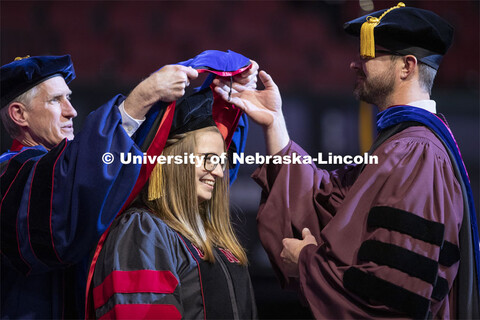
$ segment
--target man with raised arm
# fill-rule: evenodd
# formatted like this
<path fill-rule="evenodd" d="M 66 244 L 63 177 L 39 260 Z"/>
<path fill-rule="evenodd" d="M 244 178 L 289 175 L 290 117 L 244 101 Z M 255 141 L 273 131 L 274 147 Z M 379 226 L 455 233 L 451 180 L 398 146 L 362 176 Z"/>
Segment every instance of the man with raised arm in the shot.
<path fill-rule="evenodd" d="M 429 99 L 434 77 L 443 56 L 451 45 L 454 30 L 447 22 L 432 12 L 408 7 L 401 3 L 391 9 L 378 11 L 346 23 L 345 31 L 360 38 L 360 56 L 349 65 L 357 76 L 354 93 L 356 97 L 376 105 L 380 112 L 377 118 L 378 136 L 369 153 L 378 156 L 378 164 L 349 165 L 332 172 L 322 170 L 311 164 L 264 164 L 252 176 L 263 189 L 257 220 L 260 239 L 283 286 L 297 289 L 317 319 L 417 318 L 478 318 L 479 299 L 478 282 L 478 233 L 472 195 L 466 170 L 452 134 L 442 119 L 437 116 L 435 101 Z M 229 97 L 226 84 L 216 81 L 217 92 L 241 108 L 264 129 L 267 153 L 280 155 L 307 154 L 289 138 L 281 108 L 282 101 L 277 87 L 270 76 L 262 70 L 259 75 L 265 86 L 263 91 L 247 90 L 241 86 L 234 86 L 236 92 Z"/>
<path fill-rule="evenodd" d="M 6 130 L 14 140 L 11 150 L 0 156 L 1 220 L 1 291 L 1 318 L 73 318 L 82 317 L 85 286 L 85 271 L 89 253 L 122 206 L 134 185 L 140 170 L 140 165 L 121 165 L 119 160 L 107 165 L 102 162 L 102 155 L 107 152 L 117 156 L 122 152 L 141 155 L 140 151 L 130 137 L 140 125 L 152 105 L 158 101 L 170 102 L 182 97 L 190 80 L 197 77 L 197 70 L 177 65 L 168 65 L 153 74 L 136 86 L 127 98 L 119 94 L 87 117 L 83 130 L 75 138 L 72 119 L 78 114 L 70 102 L 71 91 L 67 84 L 76 77 L 70 55 L 60 56 L 41 56 L 21 58 L 1 67 L 1 117 Z"/>

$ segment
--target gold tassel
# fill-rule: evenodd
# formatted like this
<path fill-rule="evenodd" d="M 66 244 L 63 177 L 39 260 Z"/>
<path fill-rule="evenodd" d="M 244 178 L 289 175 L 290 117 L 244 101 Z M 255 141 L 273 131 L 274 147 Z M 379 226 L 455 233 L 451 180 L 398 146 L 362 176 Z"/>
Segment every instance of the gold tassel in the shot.
<path fill-rule="evenodd" d="M 163 188 L 162 165 L 158 163 L 157 163 L 151 173 L 150 178 L 149 176 L 148 195 L 148 200 L 151 201 L 158 199 L 162 196 L 163 192 Z"/>
<path fill-rule="evenodd" d="M 403 2 L 399 2 L 397 5 L 387 10 L 379 17 L 375 17 L 369 16 L 366 18 L 366 22 L 362 24 L 360 32 L 360 54 L 362 58 L 374 58 L 375 56 L 374 28 L 379 24 L 381 19 L 389 12 L 393 10 L 398 8 L 405 7 L 405 4 Z"/>
<path fill-rule="evenodd" d="M 374 58 L 375 56 L 374 30 L 374 29 L 379 23 L 379 18 L 368 16 L 367 21 L 362 24 L 360 34 L 360 55 L 364 58 Z"/>
<path fill-rule="evenodd" d="M 17 57 L 13 60 L 16 61 L 17 61 L 25 59 L 30 57 L 30 55 L 28 55 L 24 57 Z"/>

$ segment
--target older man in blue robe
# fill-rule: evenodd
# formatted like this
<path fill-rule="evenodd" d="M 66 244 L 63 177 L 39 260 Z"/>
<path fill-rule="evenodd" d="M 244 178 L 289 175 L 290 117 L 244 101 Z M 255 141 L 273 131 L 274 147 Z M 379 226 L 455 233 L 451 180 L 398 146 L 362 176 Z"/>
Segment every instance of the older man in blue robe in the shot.
<path fill-rule="evenodd" d="M 179 65 L 169 65 L 162 68 L 137 85 L 128 97 L 118 95 L 89 115 L 82 131 L 75 138 L 72 119 L 78 114 L 70 102 L 71 91 L 67 84 L 76 77 L 70 56 L 42 56 L 21 58 L 1 67 L 1 115 L 4 127 L 14 140 L 11 150 L 0 156 L 1 264 L 2 279 L 1 292 L 1 318 L 71 318 L 82 317 L 88 255 L 100 236 L 109 225 L 123 205 L 137 180 L 141 165 L 123 165 L 117 160 L 108 165 L 102 162 L 102 156 L 109 151 L 114 157 L 123 152 L 141 155 L 141 151 L 135 144 L 131 137 L 144 120 L 146 114 L 157 101 L 172 102 L 184 95 L 186 86 L 199 74 L 192 68 Z"/>

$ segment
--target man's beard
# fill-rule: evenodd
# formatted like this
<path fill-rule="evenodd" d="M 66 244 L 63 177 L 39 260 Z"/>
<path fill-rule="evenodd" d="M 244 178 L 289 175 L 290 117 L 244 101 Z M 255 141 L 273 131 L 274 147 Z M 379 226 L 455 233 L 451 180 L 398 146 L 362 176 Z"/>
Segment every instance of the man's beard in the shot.
<path fill-rule="evenodd" d="M 363 77 L 363 81 L 358 81 L 355 87 L 354 91 L 354 95 L 357 99 L 373 104 L 377 106 L 382 106 L 386 100 L 387 97 L 393 92 L 394 88 L 394 78 L 393 73 L 386 71 L 382 74 L 378 75 L 374 77 L 367 78 L 363 73 L 357 76 Z"/>

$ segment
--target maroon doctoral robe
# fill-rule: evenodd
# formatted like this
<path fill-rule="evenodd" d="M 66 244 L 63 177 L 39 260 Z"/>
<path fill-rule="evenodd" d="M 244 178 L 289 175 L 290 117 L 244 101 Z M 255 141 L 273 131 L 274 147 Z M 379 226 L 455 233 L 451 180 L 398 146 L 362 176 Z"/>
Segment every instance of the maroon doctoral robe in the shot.
<path fill-rule="evenodd" d="M 263 165 L 252 176 L 262 188 L 262 198 L 257 219 L 260 238 L 283 285 L 298 290 L 318 319 L 403 318 L 450 318 L 454 315 L 456 290 L 451 290 L 458 270 L 459 234 L 463 216 L 462 190 L 454 174 L 449 156 L 439 139 L 427 127 L 417 126 L 408 128 L 392 136 L 377 148 L 372 155 L 378 156 L 378 163 L 364 166 L 349 165 L 332 172 L 319 169 L 314 165 L 285 164 L 281 165 Z M 301 237 L 301 229 L 309 227 L 319 246 L 308 245 L 301 251 L 299 259 L 299 278 L 290 278 L 280 256 L 283 238 Z M 291 141 L 279 154 L 307 153 Z"/>

